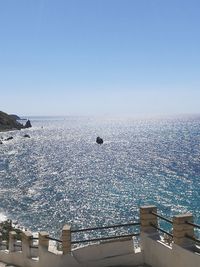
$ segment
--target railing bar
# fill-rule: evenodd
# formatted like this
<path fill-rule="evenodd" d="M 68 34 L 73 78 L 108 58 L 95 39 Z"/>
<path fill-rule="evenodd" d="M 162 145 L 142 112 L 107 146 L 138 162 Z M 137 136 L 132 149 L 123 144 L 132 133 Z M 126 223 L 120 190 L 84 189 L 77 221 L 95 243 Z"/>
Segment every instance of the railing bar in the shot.
<path fill-rule="evenodd" d="M 16 244 L 15 244 L 12 246 L 18 247 L 22 247 L 22 245 Z"/>
<path fill-rule="evenodd" d="M 173 235 L 162 229 L 151 223 L 150 225 L 154 228 L 168 235 L 173 238 Z"/>
<path fill-rule="evenodd" d="M 62 243 L 62 240 L 57 239 L 49 237 L 44 237 L 50 240 L 56 241 Z"/>
<path fill-rule="evenodd" d="M 200 243 L 200 240 L 195 238 L 195 237 L 190 236 L 186 234 L 185 237 L 194 241 L 198 243 Z"/>
<path fill-rule="evenodd" d="M 113 228 L 121 227 L 130 226 L 139 226 L 140 224 L 140 222 L 134 222 L 132 223 L 122 224 L 109 226 L 95 227 L 90 228 L 78 229 L 71 230 L 72 233 L 87 231 L 98 230 Z"/>
<path fill-rule="evenodd" d="M 161 215 L 158 214 L 154 212 L 149 212 L 152 214 L 156 216 L 156 217 L 160 217 L 159 218 L 164 220 L 172 224 L 174 222 L 171 220 L 166 218 Z"/>
<path fill-rule="evenodd" d="M 38 246 L 30 246 L 30 248 L 34 248 L 38 249 Z"/>
<path fill-rule="evenodd" d="M 200 225 L 196 224 L 191 222 L 185 221 L 186 224 L 191 225 L 195 227 L 200 229 Z"/>
<path fill-rule="evenodd" d="M 141 235 L 138 233 L 132 233 L 134 234 L 127 235 L 115 236 L 105 237 L 92 239 L 82 240 L 76 241 L 72 241 L 71 244 L 82 243 L 91 242 L 105 240 L 113 239 L 122 238 L 137 236 Z"/>
<path fill-rule="evenodd" d="M 37 237 L 31 237 L 31 240 L 39 240 L 39 238 Z"/>

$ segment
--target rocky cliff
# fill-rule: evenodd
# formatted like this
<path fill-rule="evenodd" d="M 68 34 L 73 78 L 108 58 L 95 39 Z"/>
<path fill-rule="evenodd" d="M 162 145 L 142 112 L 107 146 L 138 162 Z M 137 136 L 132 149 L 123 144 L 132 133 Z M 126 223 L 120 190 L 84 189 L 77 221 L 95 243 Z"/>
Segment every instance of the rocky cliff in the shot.
<path fill-rule="evenodd" d="M 16 120 L 17 116 L 15 117 L 12 115 L 10 115 L 4 112 L 0 111 L 0 131 L 5 131 L 18 129 L 19 130 L 24 128 L 28 128 L 27 127 L 23 125 Z"/>

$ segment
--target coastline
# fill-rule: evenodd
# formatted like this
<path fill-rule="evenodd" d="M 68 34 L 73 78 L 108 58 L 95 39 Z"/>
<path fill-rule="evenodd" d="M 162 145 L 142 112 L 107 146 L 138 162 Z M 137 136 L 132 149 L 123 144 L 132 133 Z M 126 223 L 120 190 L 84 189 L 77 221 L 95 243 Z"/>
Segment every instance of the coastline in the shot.
<path fill-rule="evenodd" d="M 9 239 L 9 232 L 11 231 L 15 231 L 17 235 L 17 238 L 20 239 L 21 237 L 21 233 L 22 233 L 24 229 L 18 229 L 20 228 L 16 226 L 18 225 L 14 225 L 12 221 L 13 220 L 7 219 L 5 221 L 1 221 L 0 224 L 0 231 L 2 234 L 2 239 L 8 241 Z"/>
<path fill-rule="evenodd" d="M 16 115 L 11 114 L 11 115 L 8 114 L 2 111 L 0 111 L 0 132 L 16 130 L 19 130 L 27 128 L 32 127 L 30 120 L 27 120 L 25 124 L 26 125 L 24 125 L 19 122 L 20 119 L 21 118 Z"/>

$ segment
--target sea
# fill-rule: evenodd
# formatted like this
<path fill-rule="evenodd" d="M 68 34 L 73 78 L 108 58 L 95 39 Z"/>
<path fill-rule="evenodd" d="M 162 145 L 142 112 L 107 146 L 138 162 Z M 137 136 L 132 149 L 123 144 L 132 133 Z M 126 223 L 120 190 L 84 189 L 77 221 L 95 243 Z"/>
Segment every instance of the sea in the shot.
<path fill-rule="evenodd" d="M 144 205 L 156 205 L 160 214 L 170 219 L 175 215 L 190 212 L 194 215 L 194 221 L 200 224 L 200 115 L 178 115 L 180 116 L 139 118 L 103 117 L 29 117 L 33 128 L 0 133 L 0 138 L 4 139 L 13 135 L 13 140 L 4 141 L 0 148 L 0 220 L 10 219 L 18 226 L 34 232 L 43 230 L 48 232 L 54 237 L 59 237 L 64 224 L 70 224 L 75 229 L 139 221 L 139 206 Z M 104 139 L 104 143 L 100 146 L 96 142 L 97 135 Z M 161 222 L 162 226 L 167 229 L 171 226 Z M 24 138 L 25 134 L 29 134 L 31 138 Z"/>

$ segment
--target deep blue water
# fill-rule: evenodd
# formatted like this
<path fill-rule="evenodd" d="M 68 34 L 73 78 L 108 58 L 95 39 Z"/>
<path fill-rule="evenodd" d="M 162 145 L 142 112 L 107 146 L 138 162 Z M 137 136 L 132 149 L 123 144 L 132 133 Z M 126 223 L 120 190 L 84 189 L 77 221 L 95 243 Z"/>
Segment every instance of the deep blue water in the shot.
<path fill-rule="evenodd" d="M 16 221 L 33 231 L 46 230 L 55 235 L 59 234 L 60 230 L 65 223 L 70 223 L 75 227 L 91 226 L 131 221 L 138 218 L 139 205 L 153 204 L 157 205 L 159 212 L 168 217 L 189 211 L 194 214 L 196 223 L 200 223 L 200 116 L 183 116 L 179 117 L 146 119 L 121 119 L 80 117 L 50 118 L 30 118 L 33 126 L 31 129 L 1 133 L 4 138 L 12 135 L 14 139 L 3 143 L 0 147 L 0 213 Z M 95 141 L 97 136 L 101 136 L 104 140 L 104 145 L 97 145 Z M 29 134 L 31 138 L 22 138 L 25 133 Z"/>

